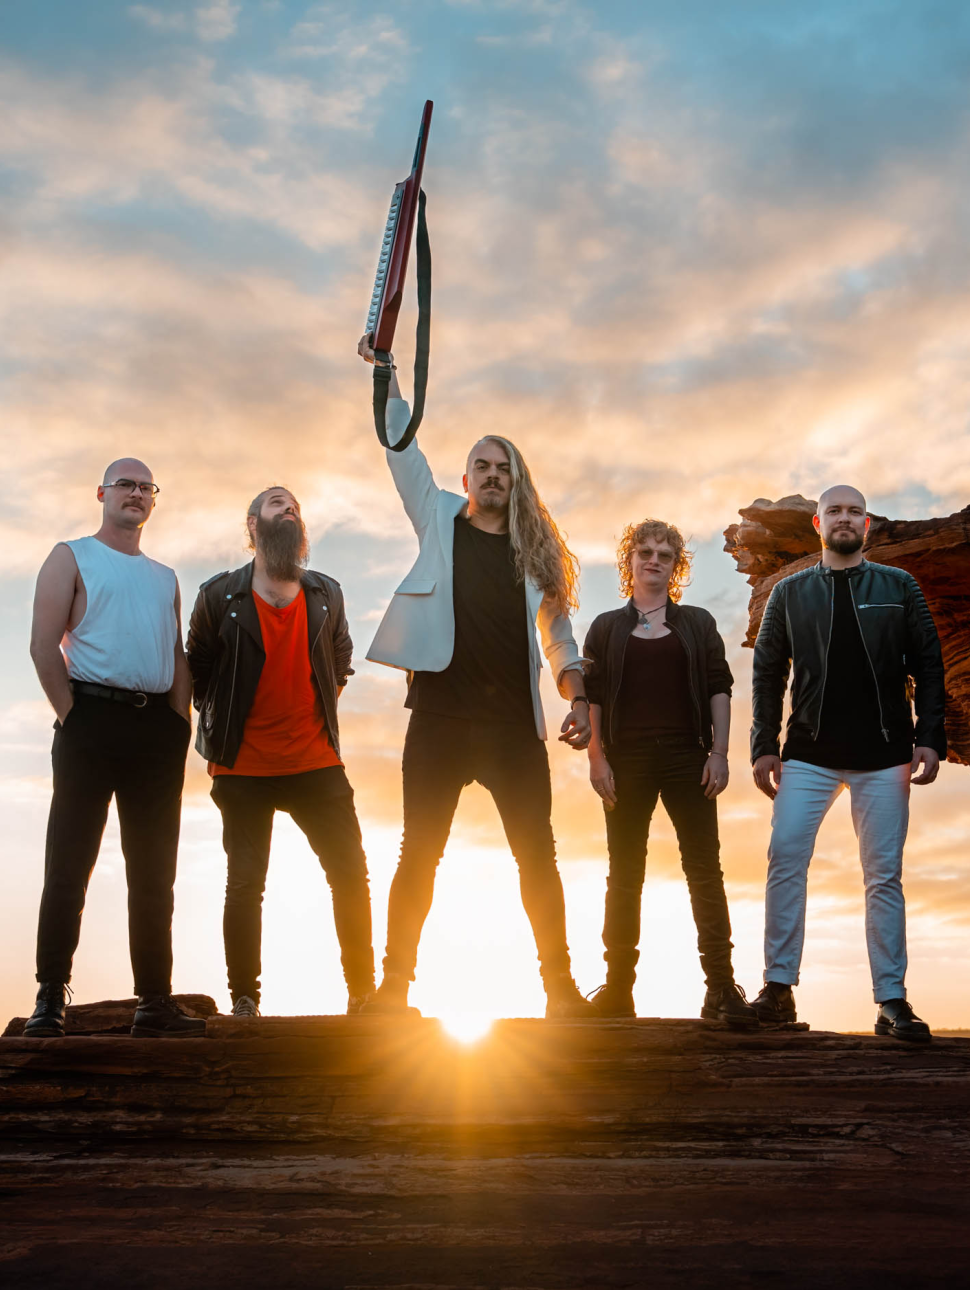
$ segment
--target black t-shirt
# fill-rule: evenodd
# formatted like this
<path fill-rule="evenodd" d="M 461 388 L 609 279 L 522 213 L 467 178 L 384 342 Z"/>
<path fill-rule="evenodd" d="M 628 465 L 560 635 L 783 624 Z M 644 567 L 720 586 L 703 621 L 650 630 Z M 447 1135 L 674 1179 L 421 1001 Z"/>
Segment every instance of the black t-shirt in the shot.
<path fill-rule="evenodd" d="M 797 734 L 787 737 L 781 761 L 798 760 L 832 769 L 857 770 L 879 770 L 911 761 L 913 748 L 912 738 L 893 736 L 887 741 L 881 728 L 877 688 L 852 600 L 848 571 L 836 569 L 833 574 L 833 616 L 824 693 L 817 739 Z"/>
<path fill-rule="evenodd" d="M 510 535 L 485 532 L 458 515 L 454 523 L 454 597 L 455 645 L 452 660 L 444 672 L 413 672 L 406 705 L 409 709 L 480 721 L 514 723 L 534 727 L 525 587 L 516 580 Z"/>
<path fill-rule="evenodd" d="M 695 724 L 686 651 L 672 630 L 665 636 L 644 638 L 631 634 L 625 645 L 621 682 L 616 701 L 616 723 L 619 741 L 628 741 L 640 735 L 681 733 L 693 734 Z"/>

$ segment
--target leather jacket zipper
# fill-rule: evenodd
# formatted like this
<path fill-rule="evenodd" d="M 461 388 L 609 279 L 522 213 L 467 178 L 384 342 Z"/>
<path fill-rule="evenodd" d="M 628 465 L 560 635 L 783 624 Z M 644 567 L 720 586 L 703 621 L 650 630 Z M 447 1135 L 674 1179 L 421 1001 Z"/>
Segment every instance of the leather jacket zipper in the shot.
<path fill-rule="evenodd" d="M 851 579 L 848 583 L 849 592 L 855 618 L 872 676 L 876 692 L 881 732 L 885 741 L 889 743 L 889 733 L 885 723 L 878 680 L 863 632 L 852 590 Z"/>
<path fill-rule="evenodd" d="M 828 658 L 830 649 L 834 620 L 834 582 L 829 576 L 830 588 L 830 621 L 823 666 L 822 684 L 817 717 L 812 736 L 813 741 L 817 740 L 820 729 L 821 715 L 823 710 L 825 689 L 827 678 Z"/>
<path fill-rule="evenodd" d="M 701 707 L 694 683 L 691 651 L 678 629 L 672 624 L 667 623 L 668 628 L 679 641 L 687 656 L 689 688 L 695 713 L 698 744 L 703 748 L 704 744 L 702 729 L 702 718 Z"/>
<path fill-rule="evenodd" d="M 607 734 L 606 747 L 612 746 L 613 736 L 614 714 L 616 710 L 617 700 L 622 683 L 623 671 L 625 664 L 626 643 L 633 634 L 636 624 L 629 629 L 624 642 L 624 647 L 621 656 L 621 664 L 611 697 L 609 717 L 609 727 Z"/>
<path fill-rule="evenodd" d="M 221 764 L 225 764 L 224 760 L 228 741 L 229 727 L 231 716 L 232 705 L 235 689 L 238 659 L 240 626 L 236 620 L 236 631 L 230 694 L 226 712 L 226 719 L 222 749 L 222 760 Z"/>

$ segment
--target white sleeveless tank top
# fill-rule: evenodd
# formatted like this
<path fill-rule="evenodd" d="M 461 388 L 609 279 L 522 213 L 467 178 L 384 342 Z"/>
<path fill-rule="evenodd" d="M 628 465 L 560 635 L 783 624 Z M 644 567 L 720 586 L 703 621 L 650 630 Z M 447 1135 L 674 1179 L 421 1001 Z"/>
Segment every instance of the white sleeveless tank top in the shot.
<path fill-rule="evenodd" d="M 66 542 L 74 556 L 87 593 L 87 606 L 82 620 L 73 631 L 65 632 L 61 645 L 71 679 L 150 693 L 164 693 L 171 689 L 174 678 L 174 652 L 178 633 L 175 609 L 177 583 L 174 571 L 142 554 L 130 556 L 112 549 L 92 536 Z"/>

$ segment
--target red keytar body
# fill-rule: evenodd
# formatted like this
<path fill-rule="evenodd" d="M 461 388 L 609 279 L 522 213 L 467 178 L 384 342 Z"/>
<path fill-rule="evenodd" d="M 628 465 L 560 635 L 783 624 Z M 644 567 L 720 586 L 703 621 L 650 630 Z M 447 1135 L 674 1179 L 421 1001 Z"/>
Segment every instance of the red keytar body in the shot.
<path fill-rule="evenodd" d="M 402 302 L 408 259 L 413 233 L 432 113 L 433 103 L 429 99 L 424 106 L 411 172 L 408 178 L 396 186 L 386 227 L 367 324 L 367 332 L 373 336 L 372 345 L 375 351 L 390 351 Z"/>

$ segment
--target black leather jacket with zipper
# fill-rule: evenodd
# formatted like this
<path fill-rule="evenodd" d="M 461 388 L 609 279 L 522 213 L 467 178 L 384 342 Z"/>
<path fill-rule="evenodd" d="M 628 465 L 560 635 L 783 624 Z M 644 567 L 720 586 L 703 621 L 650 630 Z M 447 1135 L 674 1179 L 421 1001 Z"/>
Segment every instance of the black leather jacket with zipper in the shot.
<path fill-rule="evenodd" d="M 688 658 L 688 673 L 694 717 L 694 732 L 700 745 L 709 751 L 712 743 L 711 697 L 719 693 L 731 695 L 733 678 L 725 657 L 724 645 L 712 615 L 703 608 L 678 604 L 668 599 L 664 618 L 665 624 L 681 643 Z M 631 600 L 622 608 L 601 614 L 591 624 L 582 651 L 588 662 L 585 681 L 587 698 L 602 707 L 602 743 L 607 751 L 614 742 L 619 729 L 617 702 L 621 683 L 626 642 L 638 624 L 637 612 Z"/>
<path fill-rule="evenodd" d="M 939 641 L 933 620 L 917 582 L 907 571 L 864 561 L 848 570 L 850 594 L 877 693 L 882 738 L 915 737 L 915 745 L 932 748 L 943 758 L 947 755 L 944 716 L 944 672 Z M 791 671 L 791 710 L 787 732 L 817 739 L 822 711 L 834 606 L 834 585 L 829 568 L 821 563 L 780 580 L 770 592 L 754 650 L 751 761 L 765 755 L 778 755 L 785 693 Z M 908 678 L 915 682 L 915 736 Z"/>
<path fill-rule="evenodd" d="M 246 720 L 254 698 L 265 658 L 260 624 L 252 593 L 253 563 L 234 571 L 221 573 L 201 585 L 187 632 L 186 652 L 193 682 L 193 702 L 199 714 L 195 747 L 203 757 L 231 769 L 238 754 Z M 352 646 L 340 586 L 333 578 L 310 570 L 300 577 L 306 601 L 311 667 L 322 701 L 329 740 L 339 756 L 337 694 L 353 671 L 351 667 Z"/>

